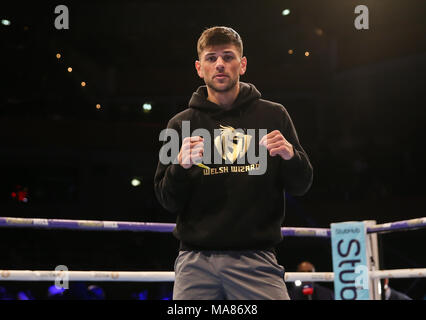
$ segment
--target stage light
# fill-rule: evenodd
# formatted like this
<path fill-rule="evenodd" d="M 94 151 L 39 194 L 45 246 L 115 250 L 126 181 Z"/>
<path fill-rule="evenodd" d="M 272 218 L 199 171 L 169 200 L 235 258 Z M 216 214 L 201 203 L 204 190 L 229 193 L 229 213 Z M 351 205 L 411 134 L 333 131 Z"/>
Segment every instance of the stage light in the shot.
<path fill-rule="evenodd" d="M 69 71 L 67 72 L 72 72 L 72 68 L 70 67 L 69 66 L 67 70 Z"/>
<path fill-rule="evenodd" d="M 27 187 L 23 187 L 19 185 L 18 184 L 15 188 L 15 190 L 11 192 L 11 197 L 19 202 L 27 203 L 29 200 L 28 196 L 29 196 L 28 188 Z"/>
<path fill-rule="evenodd" d="M 61 296 L 64 292 L 67 289 L 59 287 L 55 285 L 53 285 L 48 288 L 48 297 Z"/>
<path fill-rule="evenodd" d="M 316 27 L 315 32 L 318 36 L 322 36 L 323 34 L 323 30 L 319 28 L 317 28 Z"/>
<path fill-rule="evenodd" d="M 1 22 L 4 26 L 9 26 L 11 23 L 11 21 L 6 19 L 2 19 Z"/>
<path fill-rule="evenodd" d="M 131 181 L 132 186 L 136 187 L 140 185 L 141 183 L 140 179 L 136 178 L 133 178 Z"/>
<path fill-rule="evenodd" d="M 302 282 L 299 280 L 297 280 L 294 282 L 295 286 L 301 286 Z"/>
<path fill-rule="evenodd" d="M 282 15 L 285 16 L 289 15 L 290 14 L 290 10 L 288 9 L 286 9 L 282 11 Z"/>
<path fill-rule="evenodd" d="M 56 56 L 57 59 L 60 59 L 61 58 L 61 54 L 59 53 L 57 53 Z"/>
<path fill-rule="evenodd" d="M 293 54 L 293 50 L 291 49 L 289 49 L 288 51 L 288 55 L 289 53 L 290 55 Z"/>
<path fill-rule="evenodd" d="M 307 51 L 305 53 L 306 58 L 307 57 L 311 54 Z"/>
<path fill-rule="evenodd" d="M 86 86 L 86 82 L 82 81 L 81 84 L 82 87 L 85 87 Z"/>
<path fill-rule="evenodd" d="M 101 105 L 100 104 L 96 104 L 96 109 L 100 110 L 101 109 Z"/>
<path fill-rule="evenodd" d="M 137 300 L 147 300 L 148 298 L 148 290 L 144 290 L 142 291 L 134 294 L 134 295 Z"/>
<path fill-rule="evenodd" d="M 152 105 L 149 103 L 145 103 L 144 102 L 143 107 L 144 112 L 148 113 L 149 112 L 152 110 Z"/>

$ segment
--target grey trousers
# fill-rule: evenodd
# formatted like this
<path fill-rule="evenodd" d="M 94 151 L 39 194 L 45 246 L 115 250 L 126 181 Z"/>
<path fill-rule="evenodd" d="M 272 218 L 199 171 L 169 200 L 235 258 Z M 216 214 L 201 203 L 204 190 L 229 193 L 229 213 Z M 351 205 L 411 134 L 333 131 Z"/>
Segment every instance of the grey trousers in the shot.
<path fill-rule="evenodd" d="M 290 300 L 284 280 L 284 268 L 278 264 L 275 256 L 271 251 L 180 251 L 174 265 L 175 275 L 173 294 L 173 300 Z"/>

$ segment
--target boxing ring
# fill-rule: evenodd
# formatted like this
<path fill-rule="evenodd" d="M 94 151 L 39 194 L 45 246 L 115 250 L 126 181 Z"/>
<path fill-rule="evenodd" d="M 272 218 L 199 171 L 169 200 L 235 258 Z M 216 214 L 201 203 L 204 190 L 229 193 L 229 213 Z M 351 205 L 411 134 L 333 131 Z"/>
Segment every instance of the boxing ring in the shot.
<path fill-rule="evenodd" d="M 57 268 L 53 271 L 31 270 L 0 270 L 0 281 L 56 281 L 60 280 L 75 281 L 102 282 L 106 281 L 121 282 L 174 282 L 174 271 L 146 271 L 142 272 L 120 271 L 71 271 Z M 426 278 L 426 268 L 383 270 L 379 270 L 377 234 L 400 231 L 408 231 L 416 229 L 422 229 L 426 227 L 426 217 L 383 224 L 377 224 L 373 221 L 365 221 L 366 245 L 367 266 L 368 270 L 366 275 L 370 284 L 369 298 L 373 300 L 382 299 L 379 290 L 379 280 L 383 278 Z M 31 228 L 51 230 L 58 229 L 104 231 L 122 231 L 171 233 L 176 224 L 167 223 L 133 222 L 111 221 L 79 220 L 49 219 L 5 217 L 0 217 L 0 228 Z M 334 272 L 285 272 L 285 282 L 303 281 L 316 282 L 332 282 L 336 280 Z M 327 228 L 302 228 L 282 227 L 281 232 L 284 237 L 299 237 L 332 238 L 332 230 Z"/>

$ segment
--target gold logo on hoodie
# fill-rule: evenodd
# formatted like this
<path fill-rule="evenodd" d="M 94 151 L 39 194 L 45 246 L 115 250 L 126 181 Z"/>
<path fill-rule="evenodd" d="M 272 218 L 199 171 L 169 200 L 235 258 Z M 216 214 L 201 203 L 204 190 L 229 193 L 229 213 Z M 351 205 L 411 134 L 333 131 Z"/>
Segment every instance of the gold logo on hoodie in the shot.
<path fill-rule="evenodd" d="M 246 153 L 250 144 L 252 137 L 234 129 L 233 127 L 220 125 L 221 134 L 215 138 L 214 143 L 216 148 L 221 155 L 224 160 L 228 159 L 232 163 L 234 163 L 236 159 L 243 157 Z"/>

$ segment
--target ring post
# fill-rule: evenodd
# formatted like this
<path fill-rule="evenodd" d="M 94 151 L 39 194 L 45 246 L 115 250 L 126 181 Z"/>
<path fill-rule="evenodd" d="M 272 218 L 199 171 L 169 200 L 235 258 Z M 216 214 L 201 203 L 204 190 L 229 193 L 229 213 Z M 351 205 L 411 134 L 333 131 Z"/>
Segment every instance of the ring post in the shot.
<path fill-rule="evenodd" d="M 366 236 L 366 246 L 367 262 L 369 274 L 370 298 L 372 300 L 381 300 L 381 296 L 379 292 L 380 279 L 376 278 L 370 277 L 370 273 L 376 271 L 380 269 L 379 258 L 378 242 L 377 233 L 367 233 Z M 366 220 L 364 222 L 367 228 L 372 227 L 376 225 L 376 220 Z"/>
<path fill-rule="evenodd" d="M 367 236 L 367 227 L 365 222 L 344 222 L 340 223 L 331 223 L 331 237 L 334 279 L 335 300 L 367 300 L 371 299 L 371 287 L 369 279 L 369 265 L 368 261 L 366 240 Z"/>

